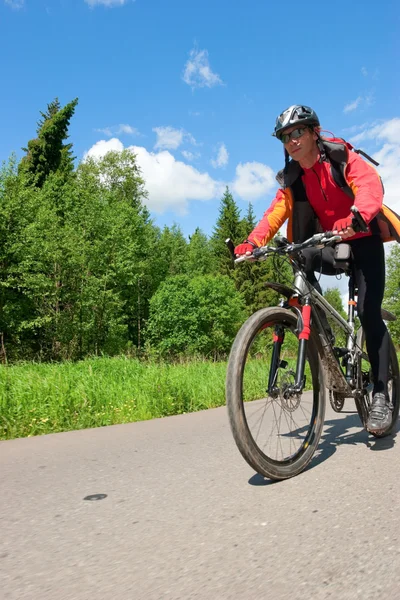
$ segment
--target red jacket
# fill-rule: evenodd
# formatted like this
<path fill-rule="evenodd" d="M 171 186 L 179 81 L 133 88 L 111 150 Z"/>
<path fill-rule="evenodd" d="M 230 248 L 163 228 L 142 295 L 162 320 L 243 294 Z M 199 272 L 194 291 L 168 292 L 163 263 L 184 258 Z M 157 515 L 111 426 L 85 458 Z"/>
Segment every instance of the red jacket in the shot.
<path fill-rule="evenodd" d="M 332 230 L 334 222 L 341 218 L 346 218 L 350 213 L 350 208 L 354 203 L 368 225 L 376 217 L 376 226 L 384 241 L 396 240 L 400 242 L 400 221 L 398 216 L 383 204 L 383 187 L 377 171 L 358 154 L 352 151 L 352 146 L 340 140 L 327 140 L 326 148 L 330 149 L 327 153 L 328 160 L 321 162 L 317 161 L 310 169 L 300 169 L 298 163 L 291 162 L 296 175 L 284 183 L 282 172 L 276 178 L 283 184 L 260 222 L 247 238 L 258 246 L 266 245 L 288 219 L 287 236 L 290 241 L 303 241 L 295 238 L 294 231 L 299 231 L 299 221 L 308 218 L 298 211 L 297 195 L 298 185 L 293 185 L 300 176 L 305 190 L 306 198 L 317 216 L 320 228 L 324 231 Z M 336 159 L 340 157 L 345 188 L 341 188 L 334 179 L 329 156 Z M 358 233 L 350 239 L 371 235 L 371 233 Z M 314 233 L 308 228 L 309 233 Z"/>

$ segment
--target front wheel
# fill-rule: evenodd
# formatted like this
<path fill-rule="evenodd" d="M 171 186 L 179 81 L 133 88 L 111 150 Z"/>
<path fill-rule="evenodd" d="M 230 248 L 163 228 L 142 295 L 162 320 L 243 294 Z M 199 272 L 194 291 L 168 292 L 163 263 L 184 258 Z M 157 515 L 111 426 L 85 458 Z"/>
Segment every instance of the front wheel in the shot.
<path fill-rule="evenodd" d="M 261 475 L 277 480 L 285 479 L 299 474 L 309 464 L 318 445 L 323 426 L 325 410 L 325 390 L 323 373 L 316 345 L 312 334 L 307 344 L 306 377 L 305 392 L 295 395 L 288 392 L 294 384 L 299 341 L 296 332 L 297 318 L 291 311 L 281 308 L 266 308 L 258 311 L 247 320 L 239 331 L 232 347 L 228 364 L 226 384 L 226 399 L 231 429 L 236 443 L 241 453 L 250 466 Z"/>
<path fill-rule="evenodd" d="M 371 368 L 366 348 L 364 329 L 360 328 L 357 333 L 357 346 L 359 350 L 357 369 L 358 373 L 358 386 L 362 391 L 362 396 L 356 400 L 356 405 L 358 413 L 364 427 L 366 426 L 372 401 L 373 382 Z M 389 355 L 389 369 L 388 392 L 389 399 L 393 405 L 392 420 L 390 426 L 382 433 L 371 432 L 371 434 L 378 438 L 384 437 L 390 434 L 395 426 L 399 414 L 400 402 L 400 383 L 399 366 L 396 351 L 388 331 L 390 348 Z"/>

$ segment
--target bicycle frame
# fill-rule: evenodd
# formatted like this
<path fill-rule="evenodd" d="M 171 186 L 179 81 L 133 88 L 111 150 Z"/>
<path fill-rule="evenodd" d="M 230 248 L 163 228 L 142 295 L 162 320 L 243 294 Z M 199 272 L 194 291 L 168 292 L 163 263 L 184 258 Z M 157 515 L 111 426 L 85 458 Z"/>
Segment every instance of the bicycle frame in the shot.
<path fill-rule="evenodd" d="M 291 310 L 297 313 L 297 330 L 299 342 L 296 371 L 294 384 L 285 388 L 286 397 L 301 395 L 305 385 L 305 367 L 307 352 L 307 345 L 311 335 L 317 345 L 325 374 L 326 386 L 330 391 L 343 397 L 353 397 L 358 401 L 366 391 L 363 387 L 363 374 L 360 367 L 360 357 L 369 360 L 367 355 L 357 345 L 355 326 L 356 289 L 354 283 L 354 274 L 352 265 L 345 261 L 341 267 L 347 275 L 350 275 L 349 288 L 348 316 L 346 321 L 307 280 L 299 259 L 299 252 L 306 248 L 323 248 L 332 243 L 341 242 L 341 237 L 332 232 L 317 233 L 304 242 L 292 243 L 283 237 L 275 247 L 268 246 L 256 248 L 251 255 L 236 258 L 235 263 L 245 260 L 265 260 L 269 254 L 287 255 L 294 268 L 294 278 L 293 287 L 271 282 L 266 285 L 286 296 L 287 300 L 282 300 L 280 306 Z M 346 347 L 334 350 L 322 323 L 317 308 L 331 318 L 346 335 Z M 277 391 L 274 386 L 278 369 L 281 365 L 280 353 L 284 332 L 275 331 L 268 387 L 268 393 L 273 396 Z M 354 228 L 358 231 L 365 231 L 366 226 L 355 206 L 351 208 L 357 222 Z M 383 311 L 388 321 L 396 318 L 387 311 Z M 346 372 L 342 371 L 339 358 L 343 358 Z M 233 253 L 233 243 L 228 238 L 227 243 Z"/>
<path fill-rule="evenodd" d="M 300 267 L 295 262 L 294 289 L 286 288 L 287 301 L 281 301 L 280 305 L 295 311 L 298 317 L 299 346 L 294 386 L 287 390 L 289 394 L 296 395 L 302 393 L 305 383 L 305 378 L 304 374 L 308 340 L 311 334 L 311 323 L 313 323 L 313 330 L 317 332 L 317 342 L 320 348 L 321 359 L 325 373 L 327 389 L 352 398 L 358 392 L 357 387 L 359 376 L 355 373 L 356 359 L 355 309 L 356 303 L 354 299 L 356 292 L 353 275 L 350 273 L 349 292 L 348 317 L 346 321 L 329 303 L 307 280 Z M 320 309 L 336 323 L 346 335 L 346 346 L 343 350 L 341 356 L 346 358 L 346 374 L 342 371 L 338 358 L 329 341 L 316 308 Z M 283 340 L 281 332 L 275 332 L 268 389 L 269 393 L 274 394 L 273 386 L 279 364 L 280 348 Z M 273 283 L 270 287 L 280 288 Z"/>

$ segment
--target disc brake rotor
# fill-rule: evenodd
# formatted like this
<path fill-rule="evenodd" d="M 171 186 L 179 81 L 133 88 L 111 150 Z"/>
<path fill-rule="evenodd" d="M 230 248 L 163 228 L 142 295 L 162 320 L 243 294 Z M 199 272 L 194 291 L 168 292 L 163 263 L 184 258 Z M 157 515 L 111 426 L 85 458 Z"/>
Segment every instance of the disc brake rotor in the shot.
<path fill-rule="evenodd" d="M 289 370 L 282 373 L 280 380 L 280 398 L 281 404 L 284 409 L 289 412 L 294 412 L 299 407 L 301 399 L 301 394 L 292 394 L 294 393 L 287 394 L 286 392 L 288 388 L 294 385 L 295 375 L 294 371 Z"/>

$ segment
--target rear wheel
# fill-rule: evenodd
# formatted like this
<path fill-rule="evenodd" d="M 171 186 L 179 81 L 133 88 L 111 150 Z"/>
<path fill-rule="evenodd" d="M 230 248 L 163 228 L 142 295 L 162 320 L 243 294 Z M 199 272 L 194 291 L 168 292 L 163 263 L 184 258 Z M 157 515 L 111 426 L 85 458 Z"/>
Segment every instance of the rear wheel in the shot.
<path fill-rule="evenodd" d="M 240 452 L 252 468 L 262 475 L 277 480 L 289 478 L 302 472 L 311 460 L 319 442 L 325 413 L 325 390 L 323 374 L 316 345 L 312 335 L 307 343 L 306 378 L 305 392 L 296 395 L 290 392 L 290 387 L 294 384 L 299 340 L 296 332 L 297 318 L 291 311 L 281 308 L 267 308 L 258 311 L 247 320 L 238 333 L 231 350 L 228 366 L 226 385 L 226 399 L 232 433 Z"/>
<path fill-rule="evenodd" d="M 357 333 L 357 347 L 362 350 L 358 358 L 358 385 L 363 391 L 362 396 L 356 400 L 356 404 L 357 410 L 363 425 L 365 428 L 368 418 L 372 400 L 373 383 L 372 372 L 366 348 L 364 329 L 360 328 Z M 389 399 L 393 405 L 392 419 L 391 424 L 388 429 L 381 433 L 370 433 L 378 438 L 384 437 L 390 434 L 395 426 L 399 414 L 400 402 L 400 385 L 399 368 L 397 356 L 394 346 L 389 334 L 390 351 L 389 358 L 389 370 L 388 391 Z"/>

